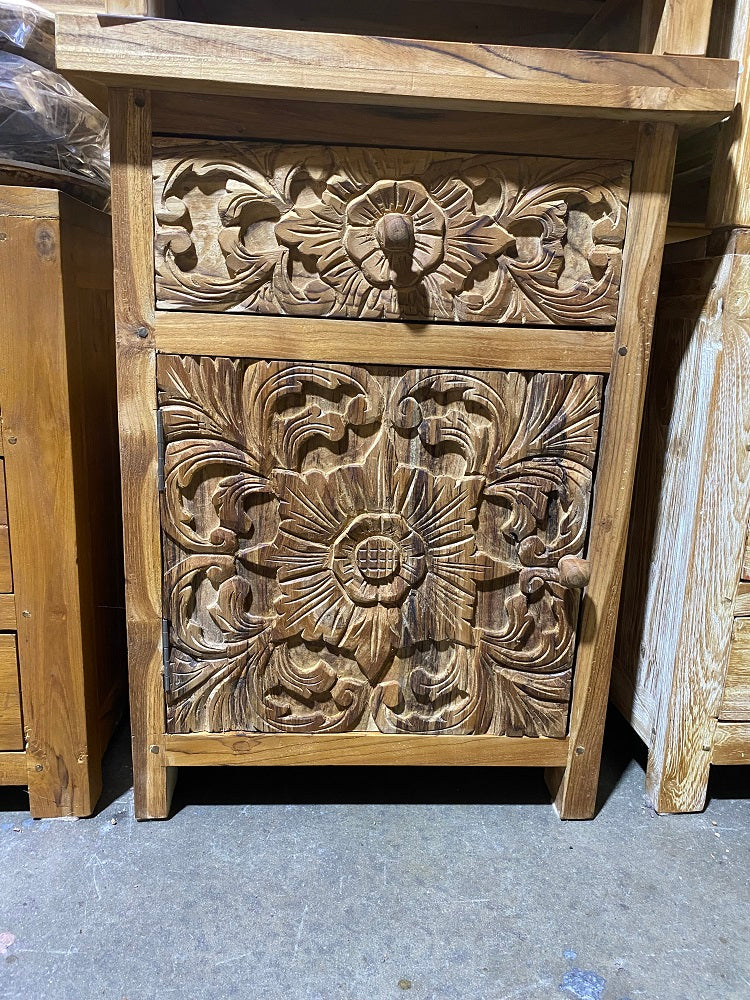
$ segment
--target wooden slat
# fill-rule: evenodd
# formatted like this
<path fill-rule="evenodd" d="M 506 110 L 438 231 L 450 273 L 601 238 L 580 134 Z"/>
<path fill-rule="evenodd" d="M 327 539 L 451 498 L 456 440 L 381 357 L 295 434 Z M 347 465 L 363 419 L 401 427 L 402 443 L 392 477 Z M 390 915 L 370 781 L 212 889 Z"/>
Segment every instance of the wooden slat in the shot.
<path fill-rule="evenodd" d="M 0 594 L 7 594 L 13 591 L 13 582 L 7 502 L 5 467 L 5 459 L 0 457 Z"/>
<path fill-rule="evenodd" d="M 249 315 L 223 315 L 218 322 L 215 314 L 164 312 L 156 313 L 154 338 L 158 352 L 165 353 L 328 361 L 364 364 L 402 364 L 552 371 L 607 373 L 611 368 L 614 337 L 612 331 L 538 329 L 365 321 L 344 321 L 321 318 L 269 317 Z"/>
<path fill-rule="evenodd" d="M 147 93 L 115 89 L 110 93 L 113 237 L 115 256 L 115 284 L 118 394 L 120 430 L 126 588 L 126 606 L 134 776 L 135 809 L 137 818 L 163 818 L 168 814 L 174 773 L 168 773 L 148 747 L 157 743 L 165 727 L 164 698 L 161 676 L 161 552 L 157 479 L 156 382 L 154 338 L 153 242 L 150 101 Z"/>
<path fill-rule="evenodd" d="M 711 763 L 722 765 L 750 764 L 750 722 L 717 722 L 711 756 Z"/>
<path fill-rule="evenodd" d="M 87 15 L 61 15 L 57 23 L 56 52 L 57 68 L 116 86 L 130 85 L 162 90 L 304 98 L 323 101 L 502 111 L 521 113 L 666 120 L 718 120 L 734 106 L 737 66 L 730 61 L 664 56 L 423 41 L 198 24 L 156 20 L 125 21 Z"/>
<path fill-rule="evenodd" d="M 737 616 L 746 616 L 750 617 L 750 581 L 742 580 L 739 584 L 735 600 L 734 613 Z"/>
<path fill-rule="evenodd" d="M 750 525 L 746 536 L 744 552 L 742 563 L 741 576 L 743 581 L 750 581 Z"/>
<path fill-rule="evenodd" d="M 735 721 L 750 721 L 750 618 L 737 618 L 734 623 L 722 703 L 719 715 L 720 720 Z"/>
<path fill-rule="evenodd" d="M 22 750 L 24 746 L 17 656 L 16 635 L 4 633 L 0 635 L 0 751 Z"/>
<path fill-rule="evenodd" d="M 417 734 L 397 735 L 365 732 L 318 735 L 270 734 L 168 735 L 163 738 L 164 758 L 167 765 L 407 765 L 411 766 L 450 765 L 559 766 L 567 759 L 568 740 L 539 739 L 481 736 L 460 736 Z"/>
<path fill-rule="evenodd" d="M 412 109 L 373 105 L 327 104 L 317 102 L 224 96 L 219 102 L 214 95 L 155 91 L 152 95 L 153 130 L 155 134 L 190 135 L 220 138 L 241 138 L 304 142 L 319 142 L 502 153 L 578 157 L 585 151 L 585 158 L 632 159 L 635 151 L 638 122 L 614 121 L 604 130 L 600 120 L 466 111 Z"/>
<path fill-rule="evenodd" d="M 14 631 L 17 626 L 16 620 L 15 599 L 13 594 L 0 594 L 0 631 Z"/>
<path fill-rule="evenodd" d="M 739 231 L 719 248 L 718 256 L 689 259 L 689 248 L 664 266 L 648 410 L 645 417 L 615 667 L 613 695 L 620 710 L 632 719 L 633 689 L 640 703 L 648 704 L 650 751 L 646 794 L 659 812 L 700 811 L 705 802 L 715 721 L 719 713 L 730 644 L 738 572 L 750 504 L 750 358 L 750 305 L 746 291 L 750 281 L 750 262 Z"/>
<path fill-rule="evenodd" d="M 27 782 L 27 757 L 25 752 L 22 751 L 18 752 L 0 752 L 0 786 L 15 785 L 25 785 Z"/>
<path fill-rule="evenodd" d="M 621 587 L 639 431 L 645 393 L 653 323 L 665 231 L 676 138 L 674 128 L 644 125 L 634 168 L 613 370 L 608 386 L 594 496 L 588 556 L 593 572 L 583 603 L 571 709 L 569 762 L 564 775 L 549 775 L 552 788 L 559 781 L 556 802 L 562 818 L 588 818 L 594 814 L 600 756 Z"/>
<path fill-rule="evenodd" d="M 713 0 L 644 0 L 642 13 L 641 50 L 646 52 L 693 55 L 700 56 L 706 53 L 708 44 Z"/>

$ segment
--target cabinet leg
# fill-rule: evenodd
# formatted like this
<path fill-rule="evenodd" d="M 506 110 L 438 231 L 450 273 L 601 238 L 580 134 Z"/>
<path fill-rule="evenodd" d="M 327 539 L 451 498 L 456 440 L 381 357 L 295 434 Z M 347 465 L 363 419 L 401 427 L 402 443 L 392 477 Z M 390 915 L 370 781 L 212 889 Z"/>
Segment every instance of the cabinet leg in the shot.
<path fill-rule="evenodd" d="M 166 819 L 170 812 L 172 796 L 177 776 L 177 768 L 163 766 L 161 753 L 151 753 L 149 747 L 137 747 L 133 745 L 134 786 L 134 801 L 135 815 L 137 820 Z"/>

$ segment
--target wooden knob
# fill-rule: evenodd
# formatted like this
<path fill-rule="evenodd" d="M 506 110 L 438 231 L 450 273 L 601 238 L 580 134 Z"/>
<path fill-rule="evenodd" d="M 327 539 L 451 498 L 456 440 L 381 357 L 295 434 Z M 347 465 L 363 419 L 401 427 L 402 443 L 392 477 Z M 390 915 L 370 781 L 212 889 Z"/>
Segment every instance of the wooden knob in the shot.
<path fill-rule="evenodd" d="M 565 586 L 572 588 L 581 589 L 586 587 L 589 583 L 591 572 L 590 561 L 577 557 L 568 555 L 561 558 L 558 565 L 559 575 L 560 582 Z"/>
<path fill-rule="evenodd" d="M 384 215 L 379 221 L 376 228 L 377 236 L 384 251 L 392 253 L 404 253 L 409 252 L 413 249 L 414 241 L 414 233 L 413 222 L 410 216 L 399 213 L 393 212 Z"/>

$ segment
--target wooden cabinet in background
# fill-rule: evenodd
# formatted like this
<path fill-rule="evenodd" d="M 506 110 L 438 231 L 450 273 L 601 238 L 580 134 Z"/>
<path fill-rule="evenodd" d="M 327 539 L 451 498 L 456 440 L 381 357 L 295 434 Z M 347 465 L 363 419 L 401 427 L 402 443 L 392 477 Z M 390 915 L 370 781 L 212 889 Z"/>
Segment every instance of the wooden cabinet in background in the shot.
<path fill-rule="evenodd" d="M 101 789 L 101 757 L 121 708 L 125 676 L 121 524 L 118 473 L 110 217 L 56 190 L 0 185 L 0 303 L 4 338 L 0 360 L 0 651 L 0 784 L 26 784 L 33 816 L 89 815 L 94 808 Z"/>

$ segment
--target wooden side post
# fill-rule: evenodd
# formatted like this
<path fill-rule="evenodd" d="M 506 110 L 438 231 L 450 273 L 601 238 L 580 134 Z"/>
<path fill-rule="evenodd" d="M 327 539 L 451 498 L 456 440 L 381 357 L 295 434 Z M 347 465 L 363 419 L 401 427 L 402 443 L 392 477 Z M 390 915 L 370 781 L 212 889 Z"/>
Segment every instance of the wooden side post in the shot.
<path fill-rule="evenodd" d="M 642 12 L 640 49 L 644 52 L 663 54 L 705 55 L 708 46 L 713 0 L 644 0 Z"/>
<path fill-rule="evenodd" d="M 556 806 L 563 819 L 584 819 L 594 816 L 612 654 L 614 646 L 640 423 L 643 407 L 676 143 L 676 130 L 670 126 L 642 125 L 635 160 L 624 259 L 624 268 L 611 376 L 608 384 L 595 489 L 588 557 L 591 565 L 591 577 L 583 605 L 571 711 L 569 757 L 565 770 L 548 772 L 549 785 L 556 793 Z"/>
<path fill-rule="evenodd" d="M 164 766 L 160 746 L 165 727 L 161 645 L 162 587 L 157 467 L 156 378 L 154 331 L 153 249 L 150 93 L 117 89 L 110 92 L 112 179 L 112 203 L 115 276 L 118 389 L 120 429 L 129 674 L 136 816 L 140 819 L 167 817 L 175 771 Z"/>

